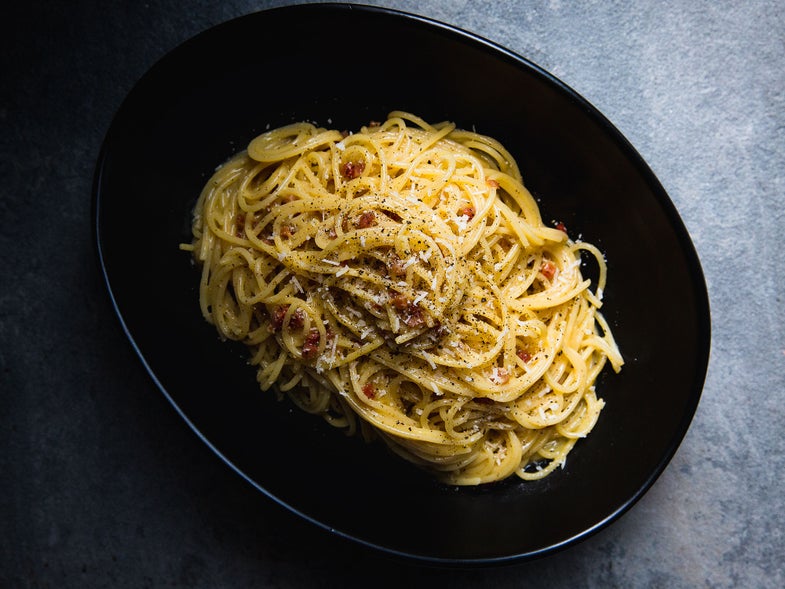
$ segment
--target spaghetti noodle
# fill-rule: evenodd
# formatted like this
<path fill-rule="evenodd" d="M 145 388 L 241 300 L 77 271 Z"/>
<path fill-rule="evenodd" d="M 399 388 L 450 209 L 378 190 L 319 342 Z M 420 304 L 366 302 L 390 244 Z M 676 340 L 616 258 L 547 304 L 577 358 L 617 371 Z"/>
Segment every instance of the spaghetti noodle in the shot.
<path fill-rule="evenodd" d="M 607 324 L 598 311 L 607 274 L 603 256 L 592 244 L 570 240 L 563 227 L 546 227 L 511 155 L 496 140 L 443 123 L 432 125 L 411 114 L 393 111 L 384 122 L 371 124 L 351 135 L 301 122 L 264 133 L 216 171 L 205 187 L 194 210 L 193 243 L 186 245 L 201 266 L 200 302 L 202 312 L 224 338 L 241 341 L 248 345 L 261 389 L 274 387 L 305 411 L 323 416 L 331 425 L 383 439 L 396 454 L 434 471 L 448 484 L 475 485 L 517 475 L 526 480 L 542 478 L 561 465 L 577 440 L 590 433 L 604 404 L 596 395 L 594 383 L 607 360 L 618 373 L 624 363 Z M 581 273 L 581 252 L 592 254 L 600 266 L 595 292 Z"/>

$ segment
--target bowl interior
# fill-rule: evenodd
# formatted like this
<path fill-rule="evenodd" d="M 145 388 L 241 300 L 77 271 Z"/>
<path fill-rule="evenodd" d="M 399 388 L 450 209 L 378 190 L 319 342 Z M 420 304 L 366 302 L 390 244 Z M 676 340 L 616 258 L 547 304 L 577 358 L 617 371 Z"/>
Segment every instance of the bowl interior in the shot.
<path fill-rule="evenodd" d="M 638 499 L 665 467 L 685 433 L 698 402 L 706 368 L 709 343 L 708 303 L 701 269 L 690 240 L 672 204 L 652 173 L 621 135 L 585 101 L 539 68 L 492 44 L 444 25 L 384 10 L 333 5 L 284 8 L 250 15 L 211 29 L 170 52 L 142 78 L 121 107 L 107 135 L 96 173 L 95 208 L 99 257 L 114 304 L 132 342 L 161 389 L 193 427 L 235 469 L 274 499 L 326 528 L 391 552 L 442 562 L 486 562 L 535 556 L 562 547 L 608 523 Z M 204 183 L 219 164 L 267 128 L 305 119 L 339 129 L 354 129 L 395 109 L 408 110 L 430 121 L 448 120 L 499 139 L 517 159 L 528 187 L 539 200 L 544 220 L 557 219 L 605 252 L 609 273 L 604 310 L 627 362 L 621 374 L 602 373 L 597 387 L 607 405 L 593 433 L 574 448 L 564 469 L 539 482 L 509 481 L 479 488 L 449 488 L 389 454 L 380 444 L 367 445 L 259 390 L 242 346 L 223 343 L 198 312 L 197 271 L 178 244 L 190 240 L 190 211 Z"/>

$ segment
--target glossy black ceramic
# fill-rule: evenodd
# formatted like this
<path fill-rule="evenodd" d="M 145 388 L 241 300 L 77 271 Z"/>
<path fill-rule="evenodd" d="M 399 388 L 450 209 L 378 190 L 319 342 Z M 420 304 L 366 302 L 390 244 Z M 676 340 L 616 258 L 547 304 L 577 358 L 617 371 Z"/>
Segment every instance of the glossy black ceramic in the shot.
<path fill-rule="evenodd" d="M 610 523 L 642 496 L 669 462 L 687 429 L 699 400 L 708 360 L 710 332 L 708 301 L 699 260 L 674 206 L 646 164 L 612 125 L 580 96 L 530 62 L 483 39 L 442 24 L 386 10 L 344 5 L 309 5 L 252 14 L 208 30 L 169 53 L 142 78 L 124 102 L 110 127 L 97 165 L 94 199 L 96 237 L 100 264 L 120 321 L 153 380 L 191 427 L 231 467 L 261 491 L 320 526 L 389 552 L 440 563 L 489 563 L 535 557 L 569 545 Z M 215 167 L 264 129 L 304 119 L 341 129 L 354 129 L 395 109 L 409 110 L 433 122 L 448 119 L 501 140 L 519 161 L 526 183 L 540 201 L 543 218 L 563 221 L 572 233 L 598 245 L 608 258 L 609 279 L 604 308 L 627 362 L 620 376 L 605 371 L 597 386 L 607 405 L 593 433 L 573 450 L 564 469 L 539 482 L 508 481 L 478 488 L 450 488 L 390 455 L 381 445 L 367 445 L 259 391 L 242 347 L 220 342 L 213 327 L 203 321 L 197 305 L 197 272 L 178 244 L 189 239 L 190 208 Z"/>

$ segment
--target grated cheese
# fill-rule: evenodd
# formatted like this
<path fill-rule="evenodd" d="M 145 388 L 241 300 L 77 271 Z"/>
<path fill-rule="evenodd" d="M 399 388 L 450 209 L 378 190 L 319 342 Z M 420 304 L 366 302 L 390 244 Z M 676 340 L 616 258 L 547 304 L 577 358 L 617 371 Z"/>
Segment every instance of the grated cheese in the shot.
<path fill-rule="evenodd" d="M 458 228 L 458 231 L 461 232 L 465 231 L 468 224 L 469 218 L 467 215 L 460 215 L 462 216 L 457 216 L 453 218 L 453 220 Z"/>
<path fill-rule="evenodd" d="M 337 340 L 338 340 L 337 336 L 333 338 L 331 347 L 330 362 L 330 367 L 332 368 L 335 363 L 337 350 Z"/>

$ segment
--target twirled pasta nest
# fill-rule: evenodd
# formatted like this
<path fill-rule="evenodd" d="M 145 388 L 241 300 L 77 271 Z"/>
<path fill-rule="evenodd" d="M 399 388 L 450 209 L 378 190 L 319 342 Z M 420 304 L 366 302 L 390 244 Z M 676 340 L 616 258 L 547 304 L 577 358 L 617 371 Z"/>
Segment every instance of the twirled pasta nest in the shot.
<path fill-rule="evenodd" d="M 377 433 L 397 453 L 438 473 L 447 483 L 466 485 L 500 480 L 514 473 L 525 479 L 541 478 L 563 463 L 574 444 L 592 429 L 603 406 L 593 386 L 607 359 L 617 372 L 624 363 L 600 309 L 606 271 L 603 256 L 592 244 L 570 240 L 563 226 L 546 227 L 511 155 L 496 140 L 443 123 L 432 125 L 408 113 L 394 112 L 383 123 L 372 123 L 353 135 L 301 122 L 264 133 L 217 170 L 204 189 L 194 210 L 193 243 L 186 246 L 202 266 L 200 300 L 203 314 L 224 337 L 248 344 L 261 388 L 287 394 L 303 410 L 324 416 L 331 424 L 372 437 Z M 581 273 L 581 250 L 595 256 L 600 270 L 595 292 Z"/>

